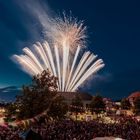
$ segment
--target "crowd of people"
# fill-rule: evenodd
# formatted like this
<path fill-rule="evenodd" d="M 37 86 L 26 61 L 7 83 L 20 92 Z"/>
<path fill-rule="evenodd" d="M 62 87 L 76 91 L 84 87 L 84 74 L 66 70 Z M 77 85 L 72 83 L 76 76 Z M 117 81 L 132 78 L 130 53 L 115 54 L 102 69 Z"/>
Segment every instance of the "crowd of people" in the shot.
<path fill-rule="evenodd" d="M 106 124 L 102 122 L 97 121 L 91 121 L 87 122 L 83 121 L 76 121 L 68 120 L 53 122 L 45 124 L 43 123 L 37 123 L 30 127 L 30 130 L 40 135 L 40 140 L 91 140 L 96 137 L 103 137 L 108 136 L 119 137 L 128 140 L 140 140 L 140 122 L 134 119 L 126 118 L 122 118 L 124 119 L 120 119 L 119 123 L 110 124 L 110 123 Z M 24 133 L 25 130 L 22 129 L 18 127 L 7 127 L 1 126 L 0 129 L 0 140 L 23 140 L 23 136 L 21 135 L 24 135 L 26 140 L 32 140 L 30 136 L 30 139 L 26 138 L 25 133 L 26 133 L 27 136 L 27 129 L 26 132 Z"/>
<path fill-rule="evenodd" d="M 0 140 L 22 140 L 24 139 L 20 138 L 19 134 L 21 133 L 22 129 L 19 127 L 12 127 L 0 126 Z"/>

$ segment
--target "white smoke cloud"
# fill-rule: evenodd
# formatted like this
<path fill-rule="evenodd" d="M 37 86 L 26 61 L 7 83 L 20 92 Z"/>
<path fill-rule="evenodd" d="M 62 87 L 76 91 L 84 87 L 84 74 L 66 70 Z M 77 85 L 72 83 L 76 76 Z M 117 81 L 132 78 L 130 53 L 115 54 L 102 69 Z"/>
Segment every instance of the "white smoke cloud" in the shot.
<path fill-rule="evenodd" d="M 43 0 L 28 0 L 20 1 L 22 0 L 17 0 L 16 2 L 18 7 L 20 7 L 20 8 L 25 15 L 26 15 L 25 18 L 26 18 L 25 21 L 25 27 L 27 28 L 28 32 L 30 32 L 34 41 L 35 43 L 35 41 L 39 41 L 45 37 L 44 32 L 50 32 L 51 26 L 50 18 L 51 19 L 54 15 L 55 17 L 55 13 L 49 8 L 51 7 L 49 7 L 47 2 Z M 39 29 L 40 27 L 40 31 Z"/>
<path fill-rule="evenodd" d="M 95 89 L 98 87 L 99 88 L 102 84 L 110 82 L 112 80 L 113 76 L 111 73 L 107 73 L 103 74 L 96 74 L 92 76 L 89 77 L 80 87 L 80 89 L 84 89 L 88 90 Z"/>

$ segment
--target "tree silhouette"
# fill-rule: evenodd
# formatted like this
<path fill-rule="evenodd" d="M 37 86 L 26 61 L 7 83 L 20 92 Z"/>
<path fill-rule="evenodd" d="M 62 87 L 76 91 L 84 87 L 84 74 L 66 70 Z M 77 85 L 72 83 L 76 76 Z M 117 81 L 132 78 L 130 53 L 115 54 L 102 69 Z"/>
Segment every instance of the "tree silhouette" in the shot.
<path fill-rule="evenodd" d="M 51 75 L 52 74 L 48 71 L 50 70 L 44 70 L 41 74 L 37 74 L 39 75 L 33 77 L 32 82 L 32 84 L 28 86 L 23 86 L 22 90 L 22 94 L 19 96 L 17 98 L 14 104 L 14 105 L 16 108 L 16 113 L 15 113 L 18 119 L 24 119 L 31 118 L 45 111 L 46 115 L 56 116 L 56 107 L 54 110 L 54 105 L 58 104 L 57 108 L 59 111 L 59 115 L 56 117 L 62 117 L 64 116 L 66 112 L 64 112 L 62 108 L 65 107 L 66 104 L 64 104 L 63 99 L 60 100 L 60 98 L 57 92 L 57 78 Z M 11 114 L 10 110 L 9 111 Z"/>
<path fill-rule="evenodd" d="M 130 109 L 131 105 L 129 101 L 130 100 L 128 100 L 124 98 L 124 99 L 121 100 L 121 107 L 122 109 L 126 109 L 126 110 Z"/>
<path fill-rule="evenodd" d="M 103 98 L 101 96 L 97 95 L 98 96 L 94 96 L 92 99 L 91 103 L 90 104 L 91 112 L 95 112 L 98 113 L 104 110 L 105 108 L 105 103 L 103 102 Z"/>
<path fill-rule="evenodd" d="M 55 101 L 53 101 L 49 109 L 48 114 L 49 116 L 56 120 L 57 120 L 65 118 L 65 114 L 66 114 L 68 110 L 68 106 L 65 101 L 63 97 L 61 96 L 57 96 L 59 97 L 56 97 Z"/>

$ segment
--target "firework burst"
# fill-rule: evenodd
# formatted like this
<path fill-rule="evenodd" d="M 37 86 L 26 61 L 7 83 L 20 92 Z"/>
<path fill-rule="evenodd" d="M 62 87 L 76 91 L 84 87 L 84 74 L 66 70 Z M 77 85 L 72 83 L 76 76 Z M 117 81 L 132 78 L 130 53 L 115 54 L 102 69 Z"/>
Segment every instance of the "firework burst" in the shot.
<path fill-rule="evenodd" d="M 49 34 L 48 34 L 51 39 L 52 37 L 53 43 L 54 43 L 58 45 L 60 47 L 65 46 L 70 47 L 70 50 L 73 51 L 73 49 L 77 48 L 78 44 L 79 45 L 82 47 L 84 46 L 86 41 L 84 40 L 87 38 L 86 33 L 86 26 L 84 26 L 83 21 L 79 21 L 75 18 L 70 16 L 71 17 L 69 17 L 64 14 L 63 18 L 56 18 L 51 20 L 52 29 L 51 27 L 50 32 Z"/>
<path fill-rule="evenodd" d="M 58 77 L 58 90 L 61 91 L 74 91 L 90 76 L 94 74 L 99 70 L 104 67 L 104 63 L 103 63 L 102 59 L 97 59 L 97 55 L 95 55 L 92 53 L 88 51 L 84 52 L 80 58 L 80 53 L 81 48 L 85 45 L 86 34 L 86 28 L 87 27 L 83 26 L 83 22 L 77 22 L 77 19 L 73 18 L 64 16 L 64 18 L 57 18 L 53 20 L 51 20 L 52 26 L 48 33 L 47 33 L 51 41 L 51 45 L 46 41 L 41 42 L 43 43 L 37 42 L 37 43 L 33 45 L 33 49 L 25 48 L 23 49 L 24 55 L 15 55 L 13 56 L 16 61 L 20 64 L 25 71 L 31 75 L 36 75 L 40 73 L 45 69 L 49 69 L 52 74 L 57 77 Z"/>

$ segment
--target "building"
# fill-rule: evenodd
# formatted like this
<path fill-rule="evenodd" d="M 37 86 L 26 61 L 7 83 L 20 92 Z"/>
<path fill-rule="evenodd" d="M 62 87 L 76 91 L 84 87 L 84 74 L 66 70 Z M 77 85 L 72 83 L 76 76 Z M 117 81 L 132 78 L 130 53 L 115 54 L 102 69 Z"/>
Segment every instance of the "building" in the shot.
<path fill-rule="evenodd" d="M 59 94 L 64 97 L 64 98 L 68 104 L 71 104 L 72 100 L 78 95 L 81 99 L 83 103 L 84 108 L 85 107 L 88 107 L 91 101 L 93 96 L 87 93 L 77 92 L 60 92 Z"/>
<path fill-rule="evenodd" d="M 127 97 L 129 98 L 127 98 L 132 106 L 134 106 L 134 102 L 136 98 L 140 97 L 140 91 L 138 91 L 133 93 L 129 96 Z"/>

